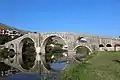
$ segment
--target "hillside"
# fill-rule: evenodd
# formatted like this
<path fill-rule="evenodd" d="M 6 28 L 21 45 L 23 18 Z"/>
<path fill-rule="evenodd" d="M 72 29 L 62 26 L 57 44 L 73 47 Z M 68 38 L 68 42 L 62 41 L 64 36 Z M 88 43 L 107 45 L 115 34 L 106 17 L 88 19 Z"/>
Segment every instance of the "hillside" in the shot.
<path fill-rule="evenodd" d="M 19 35 L 10 36 L 12 35 L 6 35 L 0 34 L 0 45 L 2 45 L 9 41 L 13 40 L 23 35 L 28 33 L 29 32 L 31 31 L 27 31 L 19 29 L 18 29 L 14 27 L 6 25 L 7 24 L 0 23 L 0 28 L 3 29 L 8 30 L 12 31 L 10 30 L 15 30 L 19 32 L 21 34 Z"/>
<path fill-rule="evenodd" d="M 4 27 L 5 29 L 12 30 L 16 30 L 20 32 L 21 34 L 25 34 L 31 31 L 27 31 L 15 28 L 16 27 L 11 26 L 1 23 L 0 22 L 0 26 Z"/>

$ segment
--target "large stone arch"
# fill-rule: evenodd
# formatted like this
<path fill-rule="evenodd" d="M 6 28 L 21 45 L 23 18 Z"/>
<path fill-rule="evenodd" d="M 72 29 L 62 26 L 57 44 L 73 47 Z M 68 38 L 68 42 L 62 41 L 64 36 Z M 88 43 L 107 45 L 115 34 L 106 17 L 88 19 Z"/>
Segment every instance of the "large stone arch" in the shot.
<path fill-rule="evenodd" d="M 35 49 L 37 44 L 34 39 L 29 37 L 26 37 L 22 39 L 21 40 L 19 43 L 19 53 L 22 53 L 22 49 L 24 42 L 25 39 L 29 39 L 33 41 L 34 43 L 34 45 Z"/>
<path fill-rule="evenodd" d="M 33 38 L 30 38 L 30 37 L 25 37 L 25 38 L 21 39 L 20 43 L 19 43 L 19 55 L 18 56 L 20 57 L 19 58 L 18 61 L 21 68 L 24 70 L 29 71 L 35 68 L 36 65 L 36 60 L 34 61 L 34 64 L 33 67 L 29 69 L 25 69 L 22 65 L 23 64 L 23 58 L 22 58 L 23 53 L 22 53 L 22 48 L 23 48 L 24 41 L 27 39 L 31 40 L 34 43 L 34 48 L 35 48 L 35 50 L 36 50 L 36 45 L 38 44 L 35 41 Z M 35 52 L 36 52 L 36 51 Z"/>
<path fill-rule="evenodd" d="M 61 39 L 63 41 L 63 45 L 67 45 L 67 43 L 66 39 L 61 36 L 57 34 L 52 34 L 46 37 L 43 37 L 45 38 L 41 41 L 43 41 L 41 45 L 41 51 L 40 49 L 41 53 L 41 60 L 43 64 L 43 67 L 49 72 L 50 71 L 54 72 L 55 70 L 52 69 L 47 65 L 45 57 L 45 47 L 49 39 L 53 37 L 57 37 Z M 68 48 L 67 49 L 68 51 Z"/>
<path fill-rule="evenodd" d="M 20 47 L 21 43 L 20 45 L 21 41 L 25 38 L 29 38 L 32 39 L 33 42 L 34 40 L 35 48 L 38 47 L 40 47 L 40 40 L 41 34 L 39 33 L 28 33 L 30 34 L 26 34 L 18 38 L 8 42 L 3 45 L 7 48 L 11 45 L 9 44 L 14 44 L 14 49 L 16 53 L 16 57 L 14 58 L 15 62 L 16 63 L 12 63 L 12 64 L 8 61 L 6 59 L 5 63 L 20 70 L 20 71 L 29 72 L 38 72 L 39 73 L 38 67 L 37 64 L 38 64 L 35 60 L 36 65 L 35 63 L 35 67 L 30 70 L 23 69 L 20 64 L 20 59 L 22 58 L 21 54 L 22 56 L 22 50 L 21 52 Z M 37 67 L 36 68 L 36 66 L 37 66 Z"/>
<path fill-rule="evenodd" d="M 48 40 L 52 37 L 58 37 L 62 39 L 65 43 L 67 46 L 67 43 L 65 39 L 58 35 L 49 35 L 49 36 L 44 38 L 42 43 L 41 44 L 41 52 L 44 56 L 45 55 L 45 51 L 44 48 L 45 50 L 45 45 L 46 45 Z"/>

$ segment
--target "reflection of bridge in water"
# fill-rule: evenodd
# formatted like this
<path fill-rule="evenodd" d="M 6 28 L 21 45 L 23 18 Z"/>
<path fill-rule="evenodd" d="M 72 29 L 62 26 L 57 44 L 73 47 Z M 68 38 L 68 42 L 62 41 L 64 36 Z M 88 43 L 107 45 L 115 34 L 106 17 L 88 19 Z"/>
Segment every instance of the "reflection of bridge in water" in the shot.
<path fill-rule="evenodd" d="M 4 44 L 4 46 L 10 50 L 11 49 L 15 51 L 16 52 L 15 56 L 11 58 L 12 61 L 9 61 L 10 59 L 6 59 L 5 58 L 4 63 L 20 70 L 24 72 L 28 72 L 43 73 L 49 73 L 54 70 L 50 70 L 50 69 L 46 61 L 45 55 L 46 55 L 45 51 L 45 47 L 50 38 L 54 36 L 61 38 L 64 42 L 63 50 L 64 49 L 66 49 L 68 52 L 68 56 L 66 57 L 60 58 L 55 61 L 59 63 L 72 60 L 75 61 L 80 57 L 80 58 L 83 57 L 83 58 L 85 57 L 78 54 L 77 55 L 75 49 L 80 46 L 83 46 L 90 50 L 90 54 L 95 51 L 119 51 L 120 49 L 120 45 L 119 47 L 120 41 L 120 39 L 118 38 L 110 38 L 97 36 L 93 36 L 78 34 L 71 33 L 65 32 L 53 32 L 49 33 L 29 33 L 22 36 L 16 39 L 11 41 Z M 24 43 L 24 39 L 25 39 L 27 38 L 31 39 L 34 43 L 34 46 L 36 50 L 34 65 L 29 69 L 26 69 L 21 66 L 22 63 L 23 65 L 22 48 Z"/>

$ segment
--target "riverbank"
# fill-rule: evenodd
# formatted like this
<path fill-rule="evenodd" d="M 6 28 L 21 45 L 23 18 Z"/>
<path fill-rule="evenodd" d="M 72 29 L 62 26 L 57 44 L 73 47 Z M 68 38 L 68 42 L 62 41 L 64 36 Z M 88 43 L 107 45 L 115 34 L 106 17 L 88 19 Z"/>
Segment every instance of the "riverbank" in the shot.
<path fill-rule="evenodd" d="M 88 60 L 88 61 L 81 64 L 72 64 L 67 68 L 62 77 L 62 80 L 120 80 L 120 52 L 98 52 L 95 56 Z"/>

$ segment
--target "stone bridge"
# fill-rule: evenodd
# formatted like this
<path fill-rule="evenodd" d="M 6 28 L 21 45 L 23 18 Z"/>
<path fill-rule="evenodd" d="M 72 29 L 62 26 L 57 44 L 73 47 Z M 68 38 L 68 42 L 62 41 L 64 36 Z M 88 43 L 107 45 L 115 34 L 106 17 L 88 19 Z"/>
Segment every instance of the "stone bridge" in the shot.
<path fill-rule="evenodd" d="M 119 51 L 120 49 L 120 39 L 118 38 L 103 37 L 97 36 L 86 35 L 82 34 L 78 34 L 67 32 L 48 32 L 44 33 L 29 33 L 22 36 L 16 39 L 11 41 L 4 44 L 5 47 L 9 49 L 13 49 L 16 53 L 16 54 L 12 59 L 11 57 L 12 62 L 11 63 L 10 59 L 5 59 L 4 61 L 6 64 L 18 69 L 24 72 L 32 72 L 39 73 L 43 72 L 41 73 L 51 72 L 51 70 L 48 70 L 45 59 L 45 46 L 50 37 L 56 36 L 60 38 L 64 41 L 66 46 L 67 46 L 68 53 L 68 57 L 72 58 L 75 54 L 76 56 L 75 49 L 79 46 L 84 46 L 88 48 L 91 52 L 91 53 L 95 51 Z M 21 66 L 22 60 L 22 50 L 24 39 L 25 39 L 27 38 L 31 39 L 34 43 L 35 49 L 36 47 L 36 54 L 37 52 L 36 56 L 35 65 L 30 69 L 29 70 L 25 69 Z M 83 40 L 87 41 L 85 42 L 81 41 Z"/>

